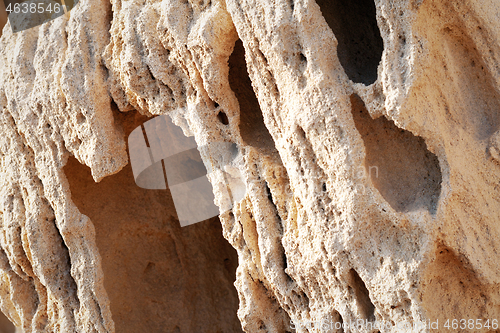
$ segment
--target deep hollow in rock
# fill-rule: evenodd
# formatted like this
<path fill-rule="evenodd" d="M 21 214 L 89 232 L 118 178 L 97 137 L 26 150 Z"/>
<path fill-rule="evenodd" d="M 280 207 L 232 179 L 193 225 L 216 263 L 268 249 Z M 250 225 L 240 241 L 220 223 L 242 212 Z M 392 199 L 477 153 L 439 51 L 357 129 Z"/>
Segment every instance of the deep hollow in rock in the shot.
<path fill-rule="evenodd" d="M 93 181 L 89 169 L 71 157 L 64 169 L 70 185 L 73 201 L 82 213 L 90 217 L 96 230 L 96 242 L 101 255 L 104 274 L 104 284 L 110 300 L 112 314 L 117 332 L 203 332 L 210 326 L 209 332 L 241 332 L 241 325 L 237 317 L 238 297 L 233 285 L 238 261 L 236 252 L 222 236 L 222 228 L 217 217 L 181 229 L 169 190 L 146 190 L 136 186 L 130 164 L 117 174 L 105 178 L 99 184 Z M 136 115 L 118 115 L 127 135 L 148 118 Z"/>
<path fill-rule="evenodd" d="M 320 7 L 326 21 L 332 30 L 338 42 L 337 55 L 348 77 L 354 82 L 369 85 L 377 80 L 377 71 L 382 55 L 384 47 L 382 38 L 376 20 L 376 8 L 373 0 L 315 0 Z"/>
<path fill-rule="evenodd" d="M 229 120 L 227 116 L 224 112 L 220 111 L 217 116 L 219 120 L 222 124 L 227 125 L 229 124 Z"/>
<path fill-rule="evenodd" d="M 344 329 L 343 328 L 344 324 L 343 319 L 339 312 L 338 311 L 334 311 L 332 315 L 332 321 L 334 324 L 334 326 L 336 329 L 335 333 L 344 333 Z"/>
<path fill-rule="evenodd" d="M 371 301 L 369 296 L 369 292 L 364 282 L 360 277 L 358 273 L 352 268 L 349 272 L 348 280 L 349 286 L 353 289 L 356 300 L 360 311 L 362 315 L 364 320 L 375 321 L 375 306 Z"/>
<path fill-rule="evenodd" d="M 410 132 L 399 128 L 392 122 L 383 117 L 373 120 L 360 97 L 353 93 L 351 97 L 352 112 L 356 127 L 363 139 L 366 151 L 365 166 L 374 185 L 387 202 L 397 211 L 407 212 L 424 208 L 435 214 L 441 190 L 442 175 L 437 157 L 428 150 L 423 139 L 414 135 Z M 376 174 L 370 170 L 377 170 Z"/>
<path fill-rule="evenodd" d="M 251 81 L 248 74 L 245 58 L 245 52 L 242 41 L 238 40 L 235 44 L 233 52 L 230 57 L 229 62 L 230 71 L 229 72 L 229 81 L 231 89 L 235 94 L 238 100 L 240 108 L 240 123 L 239 127 L 242 138 L 246 144 L 259 148 L 266 148 L 274 150 L 274 142 L 268 130 L 265 125 L 261 109 L 257 98 L 253 89 Z"/>

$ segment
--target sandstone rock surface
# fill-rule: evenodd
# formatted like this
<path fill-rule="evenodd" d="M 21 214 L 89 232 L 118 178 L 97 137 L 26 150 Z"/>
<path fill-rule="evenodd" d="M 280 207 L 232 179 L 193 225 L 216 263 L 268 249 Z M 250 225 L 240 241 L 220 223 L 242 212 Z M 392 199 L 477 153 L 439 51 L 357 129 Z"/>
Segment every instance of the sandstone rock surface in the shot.
<path fill-rule="evenodd" d="M 404 322 L 414 327 L 402 331 L 428 332 L 420 323 L 438 320 L 440 333 L 447 319 L 489 320 L 490 327 L 472 330 L 497 332 L 492 322 L 500 319 L 500 4 L 496 1 L 414 0 L 166 0 L 160 1 L 82 0 L 68 15 L 14 35 L 7 23 L 0 38 L 0 231 L 0 309 L 23 332 L 255 332 L 314 332 L 318 323 L 329 323 L 327 332 L 397 332 Z M 167 114 L 202 146 L 218 141 L 236 143 L 243 158 L 240 168 L 246 187 L 246 196 L 220 217 L 180 229 L 169 191 L 146 191 L 135 186 L 127 154 L 127 134 L 152 116 Z M 223 180 L 213 177 L 212 182 L 217 203 L 222 202 Z M 217 170 L 222 164 L 212 156 L 202 154 L 205 165 Z M 363 319 L 364 325 L 352 327 L 347 324 Z"/>

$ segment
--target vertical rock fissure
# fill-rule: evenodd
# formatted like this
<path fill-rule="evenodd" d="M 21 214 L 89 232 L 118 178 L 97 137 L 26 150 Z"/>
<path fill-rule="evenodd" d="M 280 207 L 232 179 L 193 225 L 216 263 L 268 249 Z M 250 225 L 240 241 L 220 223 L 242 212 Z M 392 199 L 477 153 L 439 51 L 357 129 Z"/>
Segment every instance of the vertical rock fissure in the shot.
<path fill-rule="evenodd" d="M 353 289 L 358 305 L 358 307 L 362 315 L 364 320 L 375 321 L 375 306 L 371 301 L 369 296 L 369 292 L 364 282 L 360 277 L 358 273 L 352 268 L 349 273 L 349 286 Z"/>
<path fill-rule="evenodd" d="M 265 125 L 261 109 L 253 88 L 246 66 L 245 56 L 245 52 L 242 41 L 238 40 L 235 44 L 233 52 L 229 59 L 229 81 L 231 89 L 235 94 L 238 100 L 240 107 L 240 123 L 239 127 L 242 138 L 245 143 L 256 148 L 270 148 L 275 151 L 274 142 L 268 130 Z"/>

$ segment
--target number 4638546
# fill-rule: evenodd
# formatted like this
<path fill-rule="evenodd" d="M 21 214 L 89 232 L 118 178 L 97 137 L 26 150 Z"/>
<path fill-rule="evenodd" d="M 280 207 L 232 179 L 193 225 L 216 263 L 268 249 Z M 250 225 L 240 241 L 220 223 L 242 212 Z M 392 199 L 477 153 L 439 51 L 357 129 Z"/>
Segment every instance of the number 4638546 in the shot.
<path fill-rule="evenodd" d="M 467 319 L 469 320 L 463 319 L 455 319 L 451 320 L 449 319 L 445 321 L 444 327 L 450 329 L 484 329 L 482 328 L 489 329 L 498 329 L 499 325 L 497 319 L 488 320 L 484 321 L 484 323 L 482 319 Z"/>
<path fill-rule="evenodd" d="M 24 2 L 22 3 L 15 3 L 13 6 L 10 2 L 6 9 L 7 13 L 22 13 L 26 14 L 29 13 L 34 14 L 39 13 L 37 14 L 50 13 L 60 13 L 62 10 L 62 6 L 58 3 L 53 4 L 49 3 L 50 4 L 38 3 L 30 3 Z"/>

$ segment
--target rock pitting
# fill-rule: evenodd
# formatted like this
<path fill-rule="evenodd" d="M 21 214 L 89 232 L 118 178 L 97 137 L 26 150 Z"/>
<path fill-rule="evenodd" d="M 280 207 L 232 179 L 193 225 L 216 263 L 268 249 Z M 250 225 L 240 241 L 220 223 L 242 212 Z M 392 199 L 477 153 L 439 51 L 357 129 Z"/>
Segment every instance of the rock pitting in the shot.
<path fill-rule="evenodd" d="M 8 22 L 0 38 L 0 213 L 0 309 L 23 332 L 311 332 L 318 323 L 328 323 L 325 332 L 396 332 L 401 324 L 413 325 L 405 331 L 447 331 L 446 320 L 488 320 L 489 327 L 463 327 L 456 330 L 496 332 L 500 313 L 500 69 L 500 4 L 492 0 L 479 1 L 429 0 L 317 0 L 166 0 L 160 1 L 82 0 L 69 13 L 42 25 L 14 34 Z M 236 143 L 242 158 L 239 167 L 247 194 L 219 217 L 181 229 L 169 191 L 143 190 L 135 185 L 127 151 L 127 135 L 152 117 L 167 114 L 201 147 L 216 142 Z M 224 181 L 212 176 L 216 204 L 223 204 Z M 216 157 L 200 152 L 206 167 L 216 170 L 224 165 Z M 439 322 L 438 330 L 420 324 Z"/>

